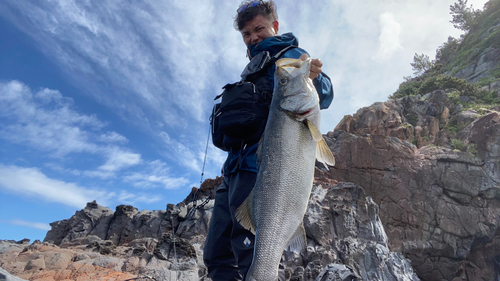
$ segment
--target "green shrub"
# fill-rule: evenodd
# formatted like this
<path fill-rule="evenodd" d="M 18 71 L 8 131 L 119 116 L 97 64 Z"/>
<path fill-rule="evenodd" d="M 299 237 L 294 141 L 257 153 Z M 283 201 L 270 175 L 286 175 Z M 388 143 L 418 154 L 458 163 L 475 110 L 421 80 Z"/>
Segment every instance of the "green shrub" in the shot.
<path fill-rule="evenodd" d="M 418 115 L 415 113 L 412 112 L 410 113 L 406 116 L 408 123 L 415 127 L 417 125 L 418 119 Z"/>
<path fill-rule="evenodd" d="M 469 152 L 475 155 L 477 154 L 477 148 L 476 144 L 472 143 L 473 144 L 470 144 L 467 150 Z"/>
<path fill-rule="evenodd" d="M 455 135 L 457 133 L 458 129 L 456 125 L 453 125 L 449 124 L 448 127 L 448 131 L 453 135 Z"/>
<path fill-rule="evenodd" d="M 465 79 L 454 77 L 447 75 L 441 74 L 436 76 L 430 77 L 423 82 L 418 91 L 421 94 L 429 93 L 430 92 L 441 89 L 455 89 L 460 92 L 460 95 L 465 96 L 470 96 L 474 95 L 477 91 L 477 86 L 473 84 L 468 83 Z"/>
<path fill-rule="evenodd" d="M 413 96 L 418 94 L 418 90 L 421 84 L 421 80 L 420 82 L 419 79 L 411 79 L 406 81 L 405 81 L 400 84 L 398 90 L 390 96 L 388 97 L 391 99 L 396 99 L 401 98 L 407 96 Z"/>
<path fill-rule="evenodd" d="M 467 150 L 467 145 L 462 141 L 458 139 L 452 139 L 451 142 L 451 148 L 455 150 L 460 150 L 458 151 L 466 152 Z"/>
<path fill-rule="evenodd" d="M 500 104 L 500 99 L 498 95 L 498 92 L 493 90 L 494 91 L 478 91 L 476 95 L 477 101 L 476 99 L 476 103 L 480 103 L 489 105 Z"/>
<path fill-rule="evenodd" d="M 388 97 L 391 99 L 395 99 L 407 96 L 413 96 L 418 94 L 423 95 L 436 90 L 454 89 L 459 92 L 460 95 L 465 96 L 475 96 L 479 90 L 477 85 L 468 83 L 465 79 L 463 79 L 442 74 L 436 75 L 429 75 L 424 79 L 417 79 L 417 78 L 401 83 L 397 91 L 392 95 Z"/>

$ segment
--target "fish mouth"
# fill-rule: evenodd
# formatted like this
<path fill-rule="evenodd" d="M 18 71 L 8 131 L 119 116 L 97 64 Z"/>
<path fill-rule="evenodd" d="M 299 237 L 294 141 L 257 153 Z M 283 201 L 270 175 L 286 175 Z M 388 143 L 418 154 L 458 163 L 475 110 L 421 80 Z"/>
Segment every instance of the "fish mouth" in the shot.
<path fill-rule="evenodd" d="M 315 110 L 314 109 L 314 108 L 301 112 L 300 112 L 295 113 L 299 116 L 303 116 L 307 115 Z"/>
<path fill-rule="evenodd" d="M 293 111 L 287 111 L 288 114 L 294 118 L 299 121 L 302 121 L 315 114 L 315 113 L 318 109 L 318 107 L 314 106 L 316 107 L 310 107 L 306 109 L 300 109 Z"/>

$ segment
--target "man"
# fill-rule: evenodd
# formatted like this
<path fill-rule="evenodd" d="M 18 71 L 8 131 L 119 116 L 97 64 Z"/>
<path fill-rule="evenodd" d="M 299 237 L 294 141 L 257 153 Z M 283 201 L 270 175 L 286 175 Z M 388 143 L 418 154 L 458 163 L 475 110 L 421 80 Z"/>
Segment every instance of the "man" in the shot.
<path fill-rule="evenodd" d="M 221 186 L 217 189 L 212 217 L 204 251 L 204 260 L 208 270 L 208 274 L 214 281 L 243 280 L 251 264 L 253 257 L 253 251 L 254 235 L 239 224 L 234 217 L 236 210 L 247 197 L 255 184 L 257 173 L 257 151 L 258 143 L 245 143 L 245 145 L 230 148 L 228 156 L 223 168 L 224 179 Z M 306 59 L 309 55 L 302 49 L 298 48 L 298 40 L 293 34 L 289 33 L 278 35 L 279 25 L 277 18 L 276 6 L 272 0 L 266 1 L 254 1 L 244 1 L 237 10 L 237 16 L 235 20 L 235 27 L 241 34 L 247 49 L 247 56 L 251 59 L 264 51 L 268 51 L 272 56 L 289 46 L 297 46 L 286 51 L 281 57 Z M 333 89 L 330 80 L 322 71 L 322 62 L 318 59 L 313 59 L 311 69 L 310 76 L 320 98 L 320 109 L 328 108 L 333 98 Z M 275 67 L 273 64 L 266 73 L 268 87 L 273 88 Z"/>

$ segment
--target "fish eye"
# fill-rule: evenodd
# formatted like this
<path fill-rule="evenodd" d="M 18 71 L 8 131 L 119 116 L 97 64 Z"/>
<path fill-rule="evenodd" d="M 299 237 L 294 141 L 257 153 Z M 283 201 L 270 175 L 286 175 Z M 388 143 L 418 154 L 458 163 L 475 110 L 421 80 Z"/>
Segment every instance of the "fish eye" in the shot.
<path fill-rule="evenodd" d="M 288 80 L 289 79 L 284 78 L 282 78 L 278 81 L 280 85 L 284 85 L 287 84 Z"/>

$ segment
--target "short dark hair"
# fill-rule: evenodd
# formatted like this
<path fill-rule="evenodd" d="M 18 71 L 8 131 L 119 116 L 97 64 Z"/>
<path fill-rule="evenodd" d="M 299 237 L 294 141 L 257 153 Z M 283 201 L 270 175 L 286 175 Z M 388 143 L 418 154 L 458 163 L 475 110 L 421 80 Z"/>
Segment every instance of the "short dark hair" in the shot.
<path fill-rule="evenodd" d="M 278 20 L 277 9 L 276 4 L 271 0 L 267 1 L 262 1 L 257 5 L 253 7 L 248 7 L 243 11 L 237 14 L 234 20 L 234 26 L 239 32 L 243 28 L 246 23 L 251 20 L 257 15 L 261 15 L 266 18 L 272 22 Z M 246 0 L 241 3 L 238 9 L 244 6 L 249 4 L 256 0 Z"/>

